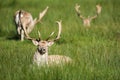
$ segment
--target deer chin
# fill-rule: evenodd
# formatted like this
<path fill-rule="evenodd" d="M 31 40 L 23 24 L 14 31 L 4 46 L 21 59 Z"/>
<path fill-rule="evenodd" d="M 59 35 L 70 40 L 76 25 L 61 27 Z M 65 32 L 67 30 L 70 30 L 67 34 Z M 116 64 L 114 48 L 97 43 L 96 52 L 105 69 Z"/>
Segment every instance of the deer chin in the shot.
<path fill-rule="evenodd" d="M 39 53 L 42 55 L 46 53 L 44 52 Z"/>

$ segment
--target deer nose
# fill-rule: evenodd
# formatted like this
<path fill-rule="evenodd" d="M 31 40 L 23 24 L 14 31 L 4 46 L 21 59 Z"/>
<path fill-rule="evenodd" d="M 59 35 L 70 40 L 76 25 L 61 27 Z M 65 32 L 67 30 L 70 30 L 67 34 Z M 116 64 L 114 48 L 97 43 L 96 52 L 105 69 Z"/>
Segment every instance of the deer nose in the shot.
<path fill-rule="evenodd" d="M 38 48 L 38 53 L 39 51 L 41 55 L 42 54 L 46 53 L 46 49 L 44 48 Z"/>
<path fill-rule="evenodd" d="M 46 51 L 43 47 L 42 52 L 46 52 Z"/>

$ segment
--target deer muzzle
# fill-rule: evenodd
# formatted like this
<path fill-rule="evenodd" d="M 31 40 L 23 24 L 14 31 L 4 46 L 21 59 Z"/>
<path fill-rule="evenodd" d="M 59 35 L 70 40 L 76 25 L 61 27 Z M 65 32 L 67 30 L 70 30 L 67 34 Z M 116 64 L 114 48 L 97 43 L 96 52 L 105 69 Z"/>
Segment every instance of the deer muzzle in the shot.
<path fill-rule="evenodd" d="M 46 53 L 46 49 L 44 48 L 38 48 L 38 52 L 43 55 L 44 54 Z"/>

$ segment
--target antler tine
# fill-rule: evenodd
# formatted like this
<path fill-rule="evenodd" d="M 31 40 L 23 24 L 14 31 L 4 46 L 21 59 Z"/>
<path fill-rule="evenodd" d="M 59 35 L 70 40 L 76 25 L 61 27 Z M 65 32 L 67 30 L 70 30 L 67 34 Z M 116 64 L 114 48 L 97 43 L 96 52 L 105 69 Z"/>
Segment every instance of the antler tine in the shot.
<path fill-rule="evenodd" d="M 101 4 L 96 5 L 96 7 L 97 11 L 96 9 L 98 15 L 99 14 L 101 13 L 101 8 L 103 8 L 99 5 Z"/>
<path fill-rule="evenodd" d="M 47 11 L 49 7 L 48 6 L 43 10 L 44 11 L 40 13 L 39 16 L 39 20 L 40 22 L 42 18 L 43 18 Z"/>
<path fill-rule="evenodd" d="M 39 41 L 41 40 L 41 36 L 40 31 L 38 31 Z"/>
<path fill-rule="evenodd" d="M 41 40 L 41 36 L 39 31 L 38 30 L 39 39 L 31 38 L 32 37 L 27 37 L 25 38 L 29 40 L 33 40 L 40 41 Z"/>
<path fill-rule="evenodd" d="M 75 9 L 78 15 L 80 15 L 80 9 L 79 11 L 80 6 L 80 4 L 79 6 L 76 2 Z"/>
<path fill-rule="evenodd" d="M 101 7 L 98 3 L 98 5 L 96 5 L 96 15 L 90 18 L 91 20 L 97 18 L 98 16 L 101 12 Z"/>
<path fill-rule="evenodd" d="M 81 14 L 80 10 L 79 9 L 80 7 L 81 6 L 76 3 L 75 8 L 76 11 L 78 16 L 82 19 L 84 19 L 84 18 Z"/>
<path fill-rule="evenodd" d="M 48 41 L 54 33 L 53 31 L 48 38 L 45 40 Z"/>
<path fill-rule="evenodd" d="M 26 39 L 31 40 L 35 40 L 40 41 L 41 39 L 40 32 L 38 30 L 39 39 L 32 38 L 30 37 L 26 37 Z"/>
<path fill-rule="evenodd" d="M 62 24 L 61 26 L 62 20 L 58 21 L 56 21 L 58 25 L 59 29 L 57 37 L 54 39 L 49 41 L 55 41 L 59 39 L 60 39 L 61 32 L 62 30 Z M 45 40 L 48 41 L 50 37 L 55 33 L 53 31 L 48 38 Z"/>
<path fill-rule="evenodd" d="M 31 40 L 37 40 L 35 39 L 30 37 L 26 37 L 26 39 Z"/>
<path fill-rule="evenodd" d="M 41 22 L 41 20 L 44 16 L 48 10 L 49 7 L 48 6 L 40 13 L 39 14 L 39 19 L 37 21 L 36 17 L 34 21 L 35 21 L 35 24 L 39 23 L 37 22 Z"/>
<path fill-rule="evenodd" d="M 55 41 L 57 40 L 60 39 L 60 37 L 62 29 L 62 23 L 61 25 L 62 21 L 61 19 L 60 21 L 56 21 L 58 25 L 59 29 L 58 34 L 56 38 L 56 39 L 53 40 Z"/>

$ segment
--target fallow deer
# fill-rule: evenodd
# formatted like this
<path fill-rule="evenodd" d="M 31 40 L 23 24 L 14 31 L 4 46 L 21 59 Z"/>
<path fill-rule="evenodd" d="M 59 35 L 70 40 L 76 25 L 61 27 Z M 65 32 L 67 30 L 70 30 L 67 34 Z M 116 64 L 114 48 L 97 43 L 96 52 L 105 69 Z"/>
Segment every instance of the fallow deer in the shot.
<path fill-rule="evenodd" d="M 59 29 L 58 34 L 56 38 L 52 40 L 49 40 L 50 38 L 54 33 L 52 31 L 52 34 L 45 40 L 41 40 L 39 37 L 39 40 L 32 39 L 33 44 L 37 46 L 37 50 L 34 55 L 33 59 L 33 63 L 37 64 L 38 66 L 47 65 L 53 65 L 53 64 L 57 65 L 55 64 L 59 65 L 63 63 L 68 63 L 72 61 L 73 60 L 69 57 L 62 55 L 48 55 L 48 47 L 54 44 L 54 42 L 60 39 L 60 36 L 62 28 L 61 21 L 57 21 L 57 23 L 59 27 Z"/>
<path fill-rule="evenodd" d="M 49 7 L 48 6 L 40 13 L 39 14 L 39 18 L 37 19 L 36 17 L 33 21 L 33 18 L 31 14 L 31 13 L 28 12 L 23 10 L 19 10 L 15 12 L 14 19 L 15 22 L 18 35 L 21 37 L 21 41 L 25 40 L 23 39 L 25 38 L 29 38 L 29 34 L 33 29 L 38 22 L 41 22 L 42 17 L 43 18 L 47 11 Z"/>
<path fill-rule="evenodd" d="M 103 8 L 99 5 L 100 4 L 96 5 L 96 14 L 94 16 L 90 17 L 88 15 L 88 18 L 83 17 L 81 14 L 80 9 L 79 11 L 80 5 L 76 4 L 75 7 L 75 11 L 76 9 L 77 14 L 83 21 L 83 25 L 89 27 L 92 20 L 97 18 L 98 16 L 101 12 L 101 8 Z"/>

